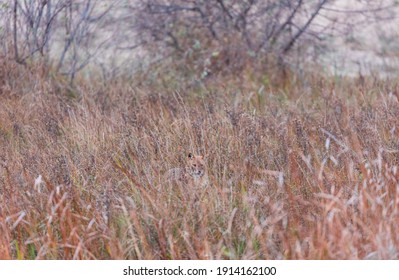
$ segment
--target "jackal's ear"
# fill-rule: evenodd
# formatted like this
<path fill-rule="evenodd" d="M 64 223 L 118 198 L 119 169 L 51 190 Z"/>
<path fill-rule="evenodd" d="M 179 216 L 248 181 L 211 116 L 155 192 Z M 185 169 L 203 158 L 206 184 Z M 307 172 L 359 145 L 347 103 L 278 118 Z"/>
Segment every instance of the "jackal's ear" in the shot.
<path fill-rule="evenodd" d="M 194 157 L 192 153 L 189 153 L 188 156 L 189 159 L 192 159 Z"/>

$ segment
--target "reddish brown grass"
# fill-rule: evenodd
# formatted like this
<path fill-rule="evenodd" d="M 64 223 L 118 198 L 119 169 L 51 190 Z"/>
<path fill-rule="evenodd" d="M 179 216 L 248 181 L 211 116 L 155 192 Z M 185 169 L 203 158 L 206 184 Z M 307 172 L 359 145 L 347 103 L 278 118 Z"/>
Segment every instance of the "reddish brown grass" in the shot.
<path fill-rule="evenodd" d="M 137 88 L 127 81 L 110 82 L 107 86 L 82 81 L 73 89 L 62 85 L 61 81 L 17 68 L 5 70 L 0 81 L 0 259 L 375 259 L 397 259 L 399 255 L 399 133 L 399 104 L 391 82 L 365 81 L 360 82 L 329 78 L 320 79 L 307 77 L 307 81 L 300 84 L 292 80 L 276 87 L 253 81 L 247 76 L 240 79 L 240 84 L 218 78 L 199 88 L 182 84 L 177 92 L 166 87 L 143 85 Z M 162 182 L 162 175 L 170 168 L 180 166 L 187 152 L 206 154 L 210 180 L 209 188 L 192 190 Z M 184 192 L 195 192 L 194 199 L 188 200 Z"/>

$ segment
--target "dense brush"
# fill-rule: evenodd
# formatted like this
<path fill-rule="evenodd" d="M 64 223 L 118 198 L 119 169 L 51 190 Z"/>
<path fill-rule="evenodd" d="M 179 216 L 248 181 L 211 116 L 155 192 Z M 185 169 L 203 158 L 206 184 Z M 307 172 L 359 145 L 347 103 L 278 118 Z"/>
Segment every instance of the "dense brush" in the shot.
<path fill-rule="evenodd" d="M 3 75 L 0 92 L 0 259 L 375 259 L 399 259 L 399 104 L 392 84 L 373 81 L 362 82 L 331 78 L 308 78 L 306 83 L 287 82 L 277 86 L 263 85 L 244 75 L 239 85 L 219 78 L 197 87 L 181 84 L 178 91 L 149 85 L 133 86 L 127 81 L 115 81 L 105 85 L 80 81 L 73 89 L 65 89 L 56 78 L 33 77 L 29 73 L 16 72 L 26 76 L 19 84 L 11 83 Z M 182 166 L 188 151 L 206 155 L 210 185 L 204 189 L 189 189 L 162 181 L 163 174 L 171 168 Z M 196 191 L 195 200 L 184 194 Z M 77 96 L 68 94 L 75 89 Z"/>

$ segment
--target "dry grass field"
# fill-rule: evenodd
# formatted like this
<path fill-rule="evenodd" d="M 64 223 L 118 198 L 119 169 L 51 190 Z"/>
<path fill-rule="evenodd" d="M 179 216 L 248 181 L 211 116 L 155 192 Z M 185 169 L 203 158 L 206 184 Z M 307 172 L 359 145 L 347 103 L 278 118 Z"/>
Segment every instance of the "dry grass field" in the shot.
<path fill-rule="evenodd" d="M 396 81 L 386 81 L 365 77 L 354 79 L 322 76 L 310 73 L 300 77 L 290 73 L 285 79 L 248 72 L 236 78 L 211 77 L 207 82 L 172 80 L 167 74 L 120 79 L 108 82 L 78 80 L 72 88 L 59 77 L 41 73 L 40 68 L 29 68 L 5 62 L 0 74 L 0 259 L 399 259 L 399 105 Z M 207 187 L 194 189 L 162 181 L 163 175 L 170 168 L 182 166 L 189 152 L 206 156 L 210 183 Z"/>

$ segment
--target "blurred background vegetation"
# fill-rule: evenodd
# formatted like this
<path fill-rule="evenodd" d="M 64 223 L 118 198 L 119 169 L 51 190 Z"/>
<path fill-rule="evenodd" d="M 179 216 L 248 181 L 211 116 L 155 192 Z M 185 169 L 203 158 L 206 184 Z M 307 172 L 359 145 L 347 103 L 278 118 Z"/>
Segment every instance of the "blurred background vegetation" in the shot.
<path fill-rule="evenodd" d="M 247 0 L 243 1 L 233 0 L 145 0 L 141 1 L 133 0 L 99 1 L 91 0 L 14 0 L 0 2 L 1 27 L 0 32 L 0 52 L 3 60 L 14 61 L 27 67 L 38 63 L 48 72 L 60 74 L 72 83 L 78 74 L 91 75 L 101 75 L 103 80 L 140 73 L 153 73 L 146 78 L 158 80 L 160 73 L 167 78 L 168 74 L 173 75 L 176 83 L 181 79 L 197 83 L 219 75 L 236 75 L 243 72 L 256 73 L 263 79 L 271 79 L 265 76 L 280 71 L 278 76 L 285 71 L 295 71 L 299 74 L 304 68 L 314 67 L 332 75 L 375 75 L 383 77 L 395 75 L 399 52 L 398 39 L 397 0 L 353 0 L 349 1 L 337 0 Z"/>

